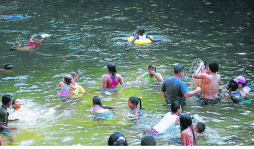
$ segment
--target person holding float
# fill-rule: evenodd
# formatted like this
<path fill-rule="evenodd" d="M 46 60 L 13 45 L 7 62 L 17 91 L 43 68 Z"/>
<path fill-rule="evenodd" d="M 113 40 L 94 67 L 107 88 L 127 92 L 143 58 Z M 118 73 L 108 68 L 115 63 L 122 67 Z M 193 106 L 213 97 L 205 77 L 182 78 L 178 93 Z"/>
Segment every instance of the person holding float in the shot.
<path fill-rule="evenodd" d="M 145 30 L 143 27 L 139 27 L 137 31 L 135 30 L 134 29 L 133 36 L 131 36 L 128 38 L 128 42 L 130 43 L 139 44 L 148 44 L 159 41 L 162 41 L 162 39 L 153 39 L 153 37 L 151 36 L 147 36 L 149 35 L 144 34 Z"/>

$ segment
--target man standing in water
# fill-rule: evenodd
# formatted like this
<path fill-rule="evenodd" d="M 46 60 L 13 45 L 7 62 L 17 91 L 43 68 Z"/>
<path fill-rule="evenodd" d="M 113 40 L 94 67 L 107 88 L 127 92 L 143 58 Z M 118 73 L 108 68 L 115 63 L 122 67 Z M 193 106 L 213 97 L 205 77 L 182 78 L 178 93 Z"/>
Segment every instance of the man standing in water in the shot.
<path fill-rule="evenodd" d="M 201 87 L 197 87 L 197 89 L 193 91 L 188 91 L 186 84 L 181 79 L 184 75 L 184 67 L 180 65 L 178 65 L 174 67 L 174 76 L 169 78 L 166 78 L 163 83 L 162 86 L 161 90 L 161 94 L 163 98 L 166 98 L 166 103 L 169 104 L 174 103 L 172 102 L 177 101 L 181 104 L 181 108 L 182 107 L 186 105 L 186 98 L 190 97 L 201 91 Z"/>
<path fill-rule="evenodd" d="M 219 69 L 219 64 L 216 62 L 210 62 L 208 66 L 208 72 L 209 74 L 204 73 L 198 74 L 199 73 L 201 68 L 204 67 L 204 62 L 200 63 L 199 67 L 195 72 L 193 76 L 193 77 L 198 79 L 202 79 L 202 98 L 200 99 L 203 105 L 204 104 L 214 104 L 218 103 L 219 100 L 218 97 L 219 84 L 221 79 L 221 76 L 218 74 L 217 73 Z"/>
<path fill-rule="evenodd" d="M 5 95 L 3 95 L 2 98 L 2 104 L 3 104 L 0 108 L 0 132 L 1 132 L 6 129 L 11 130 L 15 130 L 19 129 L 15 127 L 11 128 L 7 127 L 8 121 L 18 121 L 18 119 L 8 119 L 9 113 L 7 112 L 7 108 L 9 108 L 12 104 L 12 96 L 7 94 Z"/>

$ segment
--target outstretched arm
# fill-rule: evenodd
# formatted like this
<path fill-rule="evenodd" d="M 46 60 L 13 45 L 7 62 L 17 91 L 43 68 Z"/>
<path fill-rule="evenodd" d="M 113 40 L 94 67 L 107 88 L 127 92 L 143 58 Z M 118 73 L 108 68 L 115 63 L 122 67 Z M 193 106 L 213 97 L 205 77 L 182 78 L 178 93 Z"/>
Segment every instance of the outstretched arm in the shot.
<path fill-rule="evenodd" d="M 196 94 L 201 91 L 201 88 L 197 86 L 197 89 L 193 91 L 190 91 L 185 94 L 184 95 L 185 99 L 186 98 L 190 97 Z"/>
<path fill-rule="evenodd" d="M 147 38 L 154 42 L 161 41 L 161 39 L 154 39 L 147 35 L 146 36 Z"/>

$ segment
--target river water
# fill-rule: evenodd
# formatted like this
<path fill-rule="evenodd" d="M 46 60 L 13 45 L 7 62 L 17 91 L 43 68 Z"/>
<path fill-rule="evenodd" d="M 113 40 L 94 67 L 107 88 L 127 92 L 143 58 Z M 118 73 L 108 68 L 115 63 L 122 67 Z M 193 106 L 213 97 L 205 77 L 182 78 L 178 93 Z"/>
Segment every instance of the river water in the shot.
<path fill-rule="evenodd" d="M 10 94 L 16 98 L 21 98 L 24 107 L 19 111 L 9 115 L 13 118 L 19 118 L 20 122 L 11 122 L 7 125 L 11 127 L 17 126 L 19 130 L 10 132 L 10 136 L 1 134 L 5 145 L 16 146 L 43 146 L 47 145 L 54 146 L 100 146 L 107 145 L 108 137 L 115 132 L 120 132 L 124 134 L 130 146 L 139 146 L 143 134 L 143 130 L 152 127 L 157 124 L 166 112 L 170 112 L 170 107 L 164 106 L 165 101 L 160 94 L 161 84 L 156 82 L 148 82 L 144 80 L 135 83 L 135 78 L 147 71 L 147 66 L 154 63 L 157 67 L 157 72 L 161 73 L 164 79 L 173 75 L 173 67 L 177 64 L 185 65 L 185 75 L 182 79 L 186 82 L 189 90 L 194 90 L 191 76 L 194 71 L 193 66 L 197 58 L 210 61 L 217 61 L 220 65 L 219 73 L 222 77 L 221 85 L 239 75 L 243 75 L 250 84 L 254 85 L 253 65 L 254 31 L 253 12 L 254 2 L 247 0 L 227 0 L 222 2 L 217 0 L 159 0 L 145 1 L 137 0 L 133 1 L 97 0 L 34 0 L 32 4 L 29 0 L 11 1 L 0 1 L 0 15 L 28 14 L 29 18 L 21 20 L 0 21 L 0 68 L 9 63 L 13 65 L 13 73 L 0 73 L 0 94 Z M 204 119 L 206 125 L 205 136 L 197 141 L 198 146 L 234 146 L 238 145 L 243 146 L 254 145 L 254 133 L 253 104 L 239 106 L 224 98 L 219 104 L 212 106 L 204 106 L 199 104 L 196 97 L 189 97 L 183 111 L 184 113 L 197 114 Z M 107 120 L 94 118 L 88 110 L 92 105 L 92 96 L 82 95 L 69 99 L 60 98 L 58 94 L 60 90 L 58 83 L 62 80 L 62 76 L 71 70 L 76 71 L 79 77 L 77 82 L 84 87 L 86 91 L 103 98 L 103 104 L 114 106 L 113 118 Z M 124 82 L 129 82 L 129 86 L 125 87 L 118 86 L 118 93 L 97 91 L 102 87 L 103 75 L 107 74 L 106 65 L 110 62 L 114 62 L 117 67 L 117 71 L 124 78 Z M 156 39 L 166 39 L 166 41 L 145 45 L 134 45 L 125 43 L 134 30 L 141 26 L 145 28 L 147 34 L 151 35 Z M 41 40 L 39 35 L 44 33 L 51 34 L 51 37 L 45 39 L 44 44 L 31 51 L 10 51 L 11 47 L 20 43 L 28 42 L 31 35 L 36 35 L 35 40 Z M 142 98 L 143 116 L 137 120 L 131 120 L 127 118 L 128 100 L 132 95 Z M 180 135 L 176 129 L 175 133 L 170 133 L 157 137 L 157 146 L 170 145 L 181 146 L 180 142 L 170 140 L 170 138 L 179 138 Z M 250 100 L 254 99 L 251 93 Z"/>

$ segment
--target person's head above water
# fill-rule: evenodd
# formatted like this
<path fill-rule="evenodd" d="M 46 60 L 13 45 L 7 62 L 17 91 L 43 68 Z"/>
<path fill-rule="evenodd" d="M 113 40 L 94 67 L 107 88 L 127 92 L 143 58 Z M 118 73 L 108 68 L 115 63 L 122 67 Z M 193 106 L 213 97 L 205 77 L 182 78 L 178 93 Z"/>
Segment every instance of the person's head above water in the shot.
<path fill-rule="evenodd" d="M 218 72 L 219 68 L 219 64 L 216 62 L 209 62 L 209 69 L 212 70 L 210 71 L 214 73 Z"/>
<path fill-rule="evenodd" d="M 184 67 L 180 65 L 178 65 L 174 67 L 174 77 L 181 78 L 183 77 L 184 73 Z"/>
<path fill-rule="evenodd" d="M 69 75 L 65 75 L 63 78 L 63 82 L 64 82 L 68 85 L 70 85 L 72 80 L 72 77 Z"/>
<path fill-rule="evenodd" d="M 13 69 L 12 68 L 14 67 L 10 64 L 8 64 L 3 67 L 7 70 Z"/>
<path fill-rule="evenodd" d="M 141 146 L 156 146 L 156 141 L 154 137 L 149 135 L 145 135 L 141 140 Z"/>
<path fill-rule="evenodd" d="M 181 104 L 179 102 L 175 101 L 176 102 L 171 103 L 171 109 L 172 113 L 176 113 L 177 115 L 182 113 L 182 111 Z"/>
<path fill-rule="evenodd" d="M 156 73 L 156 66 L 154 65 L 149 65 L 148 68 L 148 70 L 154 70 Z"/>
<path fill-rule="evenodd" d="M 12 107 L 16 110 L 20 109 L 22 105 L 22 103 L 20 99 L 15 98 L 15 99 L 12 100 Z"/>
<path fill-rule="evenodd" d="M 74 80 L 75 81 L 77 81 L 78 76 L 74 71 L 71 71 L 67 73 L 70 74 Z"/>
<path fill-rule="evenodd" d="M 93 99 L 93 104 L 96 105 L 100 105 L 101 106 L 102 105 L 101 100 L 102 99 L 98 96 L 94 96 Z"/>
<path fill-rule="evenodd" d="M 116 65 L 113 63 L 109 63 L 107 66 L 108 72 L 109 70 L 112 74 L 112 77 L 110 78 L 114 78 L 117 71 L 116 70 Z"/>
<path fill-rule="evenodd" d="M 123 135 L 124 134 L 122 134 L 118 132 L 117 132 L 113 134 L 109 137 L 108 142 L 108 146 L 127 146 L 128 145 L 127 141 Z"/>
<path fill-rule="evenodd" d="M 201 133 L 205 131 L 205 124 L 201 122 L 197 122 L 194 126 L 195 131 Z"/>
<path fill-rule="evenodd" d="M 181 131 L 185 130 L 187 128 L 192 125 L 192 120 L 190 116 L 186 114 L 181 114 L 180 117 L 180 123 Z"/>
<path fill-rule="evenodd" d="M 229 81 L 226 88 L 231 91 L 236 91 L 238 87 L 238 83 L 233 79 Z"/>
<path fill-rule="evenodd" d="M 139 27 L 137 31 L 138 34 L 142 36 L 144 34 L 145 30 L 143 27 Z"/>
<path fill-rule="evenodd" d="M 136 107 L 137 107 L 139 102 L 140 102 L 140 109 L 142 109 L 141 99 L 134 96 L 133 96 L 131 97 L 130 97 L 128 101 L 129 107 L 133 105 Z"/>
<path fill-rule="evenodd" d="M 239 85 L 239 87 L 243 87 L 247 85 L 247 81 L 243 76 L 239 76 L 234 79 Z"/>

